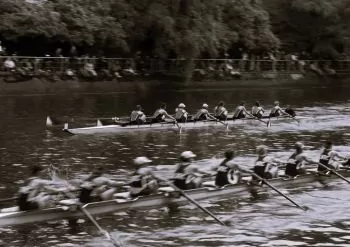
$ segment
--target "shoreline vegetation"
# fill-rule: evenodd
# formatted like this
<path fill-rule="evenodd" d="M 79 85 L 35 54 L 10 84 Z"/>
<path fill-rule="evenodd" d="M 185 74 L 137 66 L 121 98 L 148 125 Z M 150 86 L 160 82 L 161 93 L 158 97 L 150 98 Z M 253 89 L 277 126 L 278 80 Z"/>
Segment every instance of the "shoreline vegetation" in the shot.
<path fill-rule="evenodd" d="M 184 81 L 186 85 L 197 82 L 268 79 L 299 80 L 310 76 L 318 78 L 346 78 L 350 71 L 350 30 L 347 25 L 350 21 L 350 2 L 346 0 L 226 0 L 174 0 L 170 1 L 156 0 L 73 0 L 1 0 L 0 5 L 0 79 L 3 85 L 29 81 L 55 82 L 74 81 L 79 82 L 115 81 L 113 82 L 160 80 L 175 81 Z"/>

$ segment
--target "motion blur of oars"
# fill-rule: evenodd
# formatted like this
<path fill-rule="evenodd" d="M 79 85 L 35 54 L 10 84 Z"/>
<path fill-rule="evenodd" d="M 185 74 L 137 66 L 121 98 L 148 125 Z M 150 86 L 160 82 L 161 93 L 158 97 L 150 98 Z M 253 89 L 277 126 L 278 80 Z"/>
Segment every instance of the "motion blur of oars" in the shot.
<path fill-rule="evenodd" d="M 17 200 L 19 198 L 15 196 L 16 197 L 4 198 L 0 199 L 0 204 L 3 203 L 5 203 Z"/>
<path fill-rule="evenodd" d="M 343 176 L 333 169 L 332 169 L 325 165 L 321 163 L 318 163 L 318 165 L 324 168 L 337 176 L 343 180 L 350 184 L 350 181 Z"/>
<path fill-rule="evenodd" d="M 196 201 L 186 194 L 183 190 L 179 189 L 179 188 L 169 181 L 158 176 L 157 176 L 153 173 L 151 174 L 157 179 L 163 182 L 164 182 L 174 189 L 174 190 L 178 192 L 189 201 L 200 209 L 206 213 L 219 223 L 224 226 L 225 226 L 225 223 L 222 221 L 207 209 L 203 207 Z"/>
<path fill-rule="evenodd" d="M 285 198 L 299 208 L 305 211 L 309 209 L 305 206 L 302 206 L 297 203 L 289 197 L 283 193 L 278 189 L 268 182 L 263 178 L 261 177 L 257 174 L 253 172 L 249 171 L 246 172 L 250 173 L 253 176 L 260 180 L 269 187 Z"/>

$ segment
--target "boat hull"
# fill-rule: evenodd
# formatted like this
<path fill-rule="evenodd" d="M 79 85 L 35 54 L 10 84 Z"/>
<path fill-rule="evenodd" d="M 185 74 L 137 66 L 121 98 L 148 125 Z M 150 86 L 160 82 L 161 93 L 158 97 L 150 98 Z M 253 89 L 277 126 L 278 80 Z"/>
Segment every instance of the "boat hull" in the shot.
<path fill-rule="evenodd" d="M 92 215 L 96 215 L 105 214 L 132 209 L 141 209 L 157 208 L 169 205 L 176 205 L 180 206 L 189 203 L 187 199 L 181 196 L 172 196 L 170 192 L 170 196 L 166 194 L 160 194 L 141 197 L 134 199 L 129 199 L 122 202 L 118 200 L 111 200 L 86 204 L 85 207 Z M 42 222 L 80 217 L 84 217 L 83 213 L 78 210 L 67 209 L 67 207 L 57 207 L 48 209 L 29 211 L 0 213 L 0 227 L 18 225 L 38 222 Z M 253 189 L 259 192 L 270 190 L 267 186 L 251 186 L 245 183 L 240 183 L 242 184 L 230 185 L 220 188 L 203 188 L 186 191 L 186 194 L 195 200 L 209 200 L 213 201 L 230 197 L 236 198 L 248 196 L 250 195 L 249 191 Z M 328 177 L 311 174 L 307 174 L 294 179 L 285 179 L 281 178 L 269 180 L 270 183 L 278 188 L 297 188 L 302 184 L 318 182 L 319 183 L 323 181 L 327 183 L 339 178 L 333 175 Z M 345 177 L 350 177 L 350 170 L 342 170 L 338 172 Z"/>
<path fill-rule="evenodd" d="M 161 130 L 163 129 L 179 131 L 181 130 L 198 128 L 209 127 L 214 127 L 227 128 L 227 126 L 248 124 L 253 125 L 266 125 L 269 120 L 268 118 L 264 118 L 259 121 L 258 119 L 247 118 L 243 119 L 238 119 L 218 122 L 216 121 L 201 121 L 181 123 L 175 124 L 171 122 L 158 123 L 137 125 L 128 125 L 124 126 L 115 124 L 116 125 L 106 125 L 89 127 L 79 128 L 68 128 L 68 123 L 63 130 L 71 134 L 79 135 L 84 134 L 99 134 L 114 133 L 127 132 L 151 130 Z M 304 119 L 303 117 L 299 117 L 295 119 L 288 118 L 284 117 L 278 118 L 271 118 L 271 123 L 274 123 L 282 121 L 294 121 Z"/>

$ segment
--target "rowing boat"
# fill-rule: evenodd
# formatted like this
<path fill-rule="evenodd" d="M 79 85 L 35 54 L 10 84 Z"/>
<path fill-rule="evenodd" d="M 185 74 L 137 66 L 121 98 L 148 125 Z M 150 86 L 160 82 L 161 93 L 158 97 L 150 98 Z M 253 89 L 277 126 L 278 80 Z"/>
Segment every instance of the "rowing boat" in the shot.
<path fill-rule="evenodd" d="M 253 124 L 261 124 L 261 122 L 267 124 L 269 120 L 274 122 L 279 121 L 288 121 L 292 120 L 299 121 L 302 119 L 308 118 L 299 116 L 294 118 L 286 117 L 279 117 L 271 118 L 265 117 L 261 119 L 250 118 L 236 119 L 232 119 L 225 121 L 190 121 L 183 123 L 178 122 L 176 125 L 174 122 L 150 123 L 142 124 L 138 125 L 122 124 L 102 125 L 99 121 L 97 125 L 92 127 L 74 128 L 69 128 L 68 122 L 65 124 L 63 130 L 71 134 L 95 134 L 112 133 L 116 133 L 128 131 L 156 130 L 160 130 L 165 129 L 170 130 L 189 129 L 207 127 L 227 127 L 232 125 Z"/>
<path fill-rule="evenodd" d="M 92 215 L 98 215 L 105 214 L 132 209 L 142 209 L 159 208 L 164 206 L 173 205 L 181 206 L 187 204 L 188 200 L 169 187 L 159 188 L 163 193 L 135 198 L 133 199 L 129 198 L 128 192 L 114 194 L 116 199 L 105 201 L 89 203 L 84 206 Z M 79 210 L 73 210 L 66 205 L 53 208 L 29 211 L 18 211 L 17 207 L 8 208 L 0 210 L 0 227 L 7 226 L 11 226 L 39 222 L 43 222 L 80 217 L 84 217 L 83 213 Z M 195 200 L 208 200 L 213 201 L 231 197 L 237 198 L 251 195 L 248 192 L 252 186 L 242 182 L 242 183 L 220 187 L 205 187 L 186 191 L 186 194 Z M 317 182 L 331 182 L 337 177 L 332 175 L 328 177 L 317 175 L 313 172 L 294 178 L 278 178 L 269 180 L 269 183 L 279 188 L 296 188 L 303 184 Z M 350 170 L 339 170 L 339 173 L 345 177 L 350 177 Z M 267 187 L 253 186 L 258 191 L 263 192 L 267 190 Z"/>

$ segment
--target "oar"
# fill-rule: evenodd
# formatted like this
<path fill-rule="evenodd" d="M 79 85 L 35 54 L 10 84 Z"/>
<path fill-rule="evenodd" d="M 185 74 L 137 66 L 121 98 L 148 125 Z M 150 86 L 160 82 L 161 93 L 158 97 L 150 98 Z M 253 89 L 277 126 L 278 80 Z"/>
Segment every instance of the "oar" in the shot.
<path fill-rule="evenodd" d="M 6 198 L 0 199 L 0 203 L 3 203 L 13 201 L 18 199 L 18 197 L 9 197 L 11 198 Z"/>
<path fill-rule="evenodd" d="M 193 204 L 203 211 L 209 215 L 219 223 L 225 226 L 225 223 L 221 221 L 221 220 L 208 210 L 200 205 L 200 204 L 193 199 L 189 196 L 182 190 L 180 189 L 172 183 L 164 179 L 157 176 L 152 173 L 153 176 L 157 179 L 164 182 L 174 189 L 174 190 L 179 192 L 179 193 Z"/>
<path fill-rule="evenodd" d="M 350 184 L 350 181 L 343 176 L 333 169 L 332 169 L 321 163 L 317 163 L 317 164 L 326 169 L 340 178 Z"/>
<path fill-rule="evenodd" d="M 253 175 L 251 176 L 253 176 L 262 181 L 269 187 L 274 190 L 279 194 L 285 198 L 299 208 L 305 211 L 308 209 L 307 207 L 303 206 L 300 205 L 293 200 L 289 197 L 283 193 L 278 189 L 268 182 L 266 181 L 267 180 L 261 177 L 257 174 L 253 172 L 247 171 Z"/>

